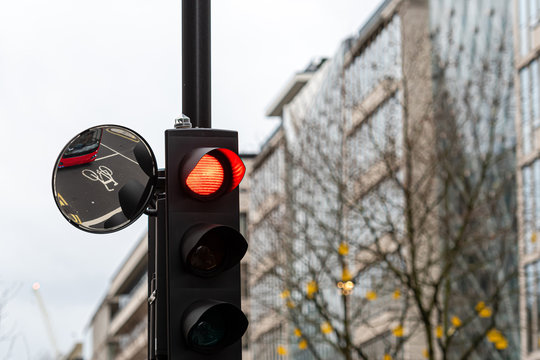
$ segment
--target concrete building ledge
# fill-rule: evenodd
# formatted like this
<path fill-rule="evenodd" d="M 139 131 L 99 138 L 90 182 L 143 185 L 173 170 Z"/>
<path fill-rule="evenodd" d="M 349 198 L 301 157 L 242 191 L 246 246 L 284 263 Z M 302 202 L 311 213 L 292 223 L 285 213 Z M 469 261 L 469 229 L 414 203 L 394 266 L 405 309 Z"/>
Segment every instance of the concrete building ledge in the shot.
<path fill-rule="evenodd" d="M 130 345 L 123 349 L 123 351 L 117 356 L 116 356 L 115 360 L 133 360 L 146 359 L 147 353 L 147 339 L 148 335 L 146 331 L 142 331 L 137 337 Z"/>
<path fill-rule="evenodd" d="M 346 136 L 348 137 L 352 136 L 361 125 L 372 115 L 374 111 L 391 97 L 392 97 L 399 88 L 399 82 L 395 79 L 387 78 L 380 82 L 370 94 L 359 104 L 354 108 L 350 127 L 346 131 Z"/>
<path fill-rule="evenodd" d="M 272 330 L 277 329 L 281 325 L 287 321 L 281 317 L 281 319 L 275 314 L 270 314 L 258 322 L 258 327 L 254 328 L 251 334 L 251 339 L 252 343 L 256 342 L 261 336 L 267 333 Z"/>
<path fill-rule="evenodd" d="M 136 247 L 125 261 L 121 266 L 117 273 L 114 277 L 109 288 L 108 293 L 109 296 L 113 296 L 118 295 L 121 291 L 122 287 L 126 285 L 132 277 L 139 275 L 135 270 L 139 267 L 144 263 L 144 257 L 147 256 L 148 251 L 148 247 L 147 234 L 141 240 Z"/>
<path fill-rule="evenodd" d="M 126 329 L 135 325 L 136 325 L 138 317 L 134 316 L 136 312 L 140 312 L 142 308 L 144 314 L 146 311 L 146 304 L 148 296 L 148 292 L 146 284 L 142 284 L 135 292 L 132 298 L 129 302 L 112 320 L 109 332 L 110 335 L 114 336 L 120 333 Z"/>

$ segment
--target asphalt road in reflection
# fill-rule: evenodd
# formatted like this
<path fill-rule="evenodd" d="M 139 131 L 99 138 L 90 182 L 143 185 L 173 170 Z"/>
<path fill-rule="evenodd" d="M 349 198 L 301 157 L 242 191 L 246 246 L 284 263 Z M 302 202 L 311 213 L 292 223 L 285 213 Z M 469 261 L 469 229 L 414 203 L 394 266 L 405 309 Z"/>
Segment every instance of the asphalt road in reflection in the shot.
<path fill-rule="evenodd" d="M 103 132 L 102 139 L 96 159 L 92 162 L 86 164 L 58 169 L 56 180 L 58 199 L 63 212 L 74 221 L 87 227 L 99 229 L 104 227 L 104 222 L 112 216 L 122 212 L 118 196 L 118 192 L 128 180 L 134 179 L 143 184 L 147 183 L 148 177 L 140 168 L 135 158 L 133 150 L 140 140 L 132 134 L 117 128 L 106 128 Z"/>

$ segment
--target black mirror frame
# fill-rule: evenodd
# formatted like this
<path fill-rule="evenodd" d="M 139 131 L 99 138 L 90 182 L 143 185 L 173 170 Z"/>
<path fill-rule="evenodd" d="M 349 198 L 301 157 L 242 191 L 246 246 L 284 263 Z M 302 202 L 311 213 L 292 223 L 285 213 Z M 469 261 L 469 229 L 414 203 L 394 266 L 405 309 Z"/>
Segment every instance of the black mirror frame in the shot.
<path fill-rule="evenodd" d="M 139 134 L 131 129 L 124 126 L 113 124 L 104 124 L 100 125 L 94 126 L 80 132 L 70 140 L 67 143 L 62 149 L 54 164 L 51 183 L 53 195 L 57 208 L 65 219 L 72 225 L 78 229 L 95 234 L 108 234 L 116 232 L 127 227 L 137 220 L 145 211 L 155 192 L 157 183 L 158 173 L 157 163 L 154 152 L 146 140 Z M 84 227 L 71 219 L 62 211 L 61 206 L 58 201 L 55 183 L 58 169 L 58 165 L 67 147 L 84 132 L 91 130 L 100 128 L 105 129 L 103 128 L 115 127 L 129 132 L 138 137 L 148 150 L 153 163 L 153 176 L 149 176 L 149 180 L 147 186 L 149 190 L 144 201 L 140 203 L 141 208 L 137 210 L 129 221 L 123 225 L 119 225 L 110 229 L 100 229 L 97 231 L 90 228 Z M 148 172 L 143 169 L 146 174 Z"/>

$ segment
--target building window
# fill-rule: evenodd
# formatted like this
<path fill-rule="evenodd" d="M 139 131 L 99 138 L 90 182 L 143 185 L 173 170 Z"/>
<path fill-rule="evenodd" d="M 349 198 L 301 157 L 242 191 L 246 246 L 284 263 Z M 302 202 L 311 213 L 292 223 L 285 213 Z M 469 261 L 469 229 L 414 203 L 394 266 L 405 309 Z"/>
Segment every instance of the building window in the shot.
<path fill-rule="evenodd" d="M 534 60 L 531 64 L 531 84 L 532 106 L 532 120 L 534 128 L 534 132 L 540 125 L 540 87 L 539 80 L 540 82 L 539 71 L 539 65 L 538 60 Z"/>
<path fill-rule="evenodd" d="M 540 334 L 539 330 L 540 316 L 540 303 L 539 299 L 540 295 L 540 261 L 533 262 L 525 267 L 526 281 L 526 309 L 527 349 L 528 352 L 532 352 L 540 349 Z"/>
<path fill-rule="evenodd" d="M 368 171 L 375 165 L 387 159 L 390 154 L 399 159 L 402 155 L 403 147 L 402 140 L 403 124 L 402 109 L 400 101 L 401 96 L 401 92 L 396 92 L 394 95 L 382 103 L 378 107 L 347 140 L 347 151 L 349 155 L 349 169 L 352 169 L 348 175 L 354 178 Z"/>
<path fill-rule="evenodd" d="M 529 166 L 525 167 L 522 172 L 523 176 L 523 186 L 522 190 L 523 202 L 523 232 L 525 255 L 539 250 L 538 244 L 540 240 L 539 236 L 540 224 L 540 159 Z"/>
<path fill-rule="evenodd" d="M 248 263 L 243 262 L 239 265 L 241 265 L 241 282 L 242 298 L 247 299 L 249 296 L 249 270 Z"/>
<path fill-rule="evenodd" d="M 240 213 L 239 222 L 239 230 L 242 235 L 246 238 L 247 236 L 247 213 L 243 212 Z"/>
<path fill-rule="evenodd" d="M 351 65 L 345 70 L 345 82 L 348 104 L 354 106 L 360 103 L 370 95 L 373 91 L 383 80 L 388 79 L 398 80 L 402 77 L 401 60 L 401 26 L 399 16 L 395 15 L 387 26 L 383 28 L 380 32 L 353 61 Z M 380 56 L 383 52 L 386 56 Z"/>
<path fill-rule="evenodd" d="M 520 45 L 520 55 L 525 56 L 529 51 L 529 44 L 530 46 L 529 37 L 528 14 L 528 5 L 527 3 L 531 0 L 519 0 L 519 23 Z"/>
<path fill-rule="evenodd" d="M 283 165 L 285 160 L 283 147 L 279 147 L 272 152 L 260 167 L 253 171 L 250 184 L 252 184 L 250 198 L 250 209 L 261 209 L 268 200 L 283 193 L 284 188 L 283 177 Z"/>
<path fill-rule="evenodd" d="M 279 359 L 281 356 L 277 352 L 278 346 L 282 346 L 285 345 L 285 340 L 283 336 L 282 326 L 280 325 L 275 328 L 271 330 L 260 336 L 256 343 L 256 348 L 254 352 L 258 360 L 272 360 Z"/>
<path fill-rule="evenodd" d="M 520 71 L 521 95 L 521 120 L 522 142 L 522 147 L 523 155 L 526 155 L 530 153 L 532 149 L 531 124 L 531 112 L 530 99 L 531 95 L 530 86 L 530 72 L 528 68 L 524 68 L 524 69 Z"/>
<path fill-rule="evenodd" d="M 528 14 L 529 12 L 529 24 L 532 30 L 537 25 L 538 25 L 540 18 L 540 0 L 528 0 L 529 9 Z"/>
<path fill-rule="evenodd" d="M 361 348 L 365 355 L 370 359 L 383 359 L 386 354 L 391 354 L 392 350 L 396 349 L 398 339 L 389 332 L 387 332 L 376 337 L 362 344 Z M 403 359 L 403 356 L 400 351 L 394 359 Z"/>

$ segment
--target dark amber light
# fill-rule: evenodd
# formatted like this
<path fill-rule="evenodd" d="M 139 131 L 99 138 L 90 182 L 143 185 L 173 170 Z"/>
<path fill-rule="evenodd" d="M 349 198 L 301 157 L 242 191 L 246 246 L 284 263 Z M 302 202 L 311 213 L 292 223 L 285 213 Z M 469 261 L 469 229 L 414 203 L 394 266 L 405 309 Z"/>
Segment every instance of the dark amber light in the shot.
<path fill-rule="evenodd" d="M 224 170 L 220 162 L 213 156 L 206 154 L 200 160 L 192 171 L 191 171 L 186 180 L 186 184 L 190 190 L 199 195 L 204 196 L 212 195 L 220 189 L 224 180 Z"/>

